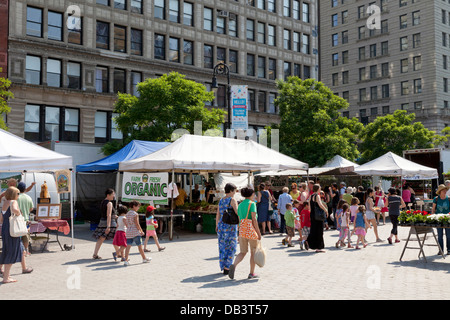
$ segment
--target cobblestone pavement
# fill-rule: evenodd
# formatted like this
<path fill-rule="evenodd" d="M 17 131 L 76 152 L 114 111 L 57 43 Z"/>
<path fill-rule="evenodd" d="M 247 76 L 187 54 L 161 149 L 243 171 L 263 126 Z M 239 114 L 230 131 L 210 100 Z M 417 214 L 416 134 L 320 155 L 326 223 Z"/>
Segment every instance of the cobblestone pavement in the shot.
<path fill-rule="evenodd" d="M 278 234 L 266 235 L 262 241 L 268 252 L 266 267 L 258 269 L 259 279 L 247 280 L 249 261 L 248 255 L 238 267 L 234 281 L 223 275 L 219 271 L 217 240 L 215 235 L 202 234 L 179 231 L 179 237 L 170 242 L 166 237 L 161 241 L 167 250 L 158 253 L 151 239 L 150 244 L 152 262 L 143 264 L 136 247 L 131 249 L 131 264 L 126 266 L 112 259 L 112 241 L 105 242 L 100 251 L 101 260 L 91 259 L 95 242 L 90 236 L 89 224 L 75 225 L 75 250 L 61 251 L 57 243 L 50 243 L 47 252 L 35 252 L 27 259 L 28 265 L 35 269 L 32 274 L 21 274 L 20 263 L 12 266 L 12 276 L 19 282 L 0 285 L 0 297 L 32 300 L 43 299 L 88 299 L 114 300 L 120 299 L 197 300 L 213 300 L 226 298 L 230 300 L 341 299 L 416 299 L 449 299 L 450 287 L 442 284 L 450 281 L 450 255 L 445 259 L 437 255 L 437 249 L 431 236 L 426 240 L 425 253 L 429 263 L 418 259 L 419 250 L 407 249 L 401 263 L 399 260 L 410 228 L 399 228 L 400 243 L 389 245 L 386 241 L 376 244 L 372 228 L 368 232 L 367 239 L 370 243 L 368 247 L 360 250 L 335 248 L 338 232 L 334 230 L 324 231 L 326 252 L 300 251 L 299 244 L 291 249 L 281 245 L 282 236 Z M 391 223 L 379 226 L 379 234 L 384 240 L 390 234 Z M 60 235 L 62 244 L 71 244 L 71 238 Z M 418 247 L 417 241 L 412 241 L 410 247 Z"/>

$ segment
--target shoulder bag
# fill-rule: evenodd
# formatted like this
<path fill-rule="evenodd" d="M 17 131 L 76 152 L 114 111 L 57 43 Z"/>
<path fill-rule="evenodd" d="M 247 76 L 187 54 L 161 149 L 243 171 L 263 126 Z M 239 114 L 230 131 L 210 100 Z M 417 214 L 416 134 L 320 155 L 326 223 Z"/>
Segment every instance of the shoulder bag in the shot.
<path fill-rule="evenodd" d="M 317 194 L 314 201 L 315 211 L 314 209 L 315 216 L 314 214 L 315 220 L 320 221 L 326 221 L 327 217 L 327 215 L 325 211 L 321 208 L 317 201 Z"/>
<path fill-rule="evenodd" d="M 21 213 L 18 217 L 12 212 L 11 205 L 10 206 L 10 215 L 9 219 L 10 227 L 10 236 L 13 237 L 20 237 L 25 235 L 28 234 L 28 231 L 25 220 L 22 214 Z"/>
<path fill-rule="evenodd" d="M 256 231 L 253 226 L 252 219 L 253 218 L 248 219 L 248 218 L 250 211 L 251 206 L 253 202 L 251 200 L 248 207 L 247 215 L 245 219 L 240 219 L 239 236 L 241 237 L 252 240 L 256 240 L 258 239 L 258 235 Z"/>
<path fill-rule="evenodd" d="M 235 225 L 239 224 L 239 218 L 236 213 L 234 209 L 231 204 L 231 199 L 228 207 L 224 212 L 222 218 L 222 222 L 223 222 L 230 225 Z"/>

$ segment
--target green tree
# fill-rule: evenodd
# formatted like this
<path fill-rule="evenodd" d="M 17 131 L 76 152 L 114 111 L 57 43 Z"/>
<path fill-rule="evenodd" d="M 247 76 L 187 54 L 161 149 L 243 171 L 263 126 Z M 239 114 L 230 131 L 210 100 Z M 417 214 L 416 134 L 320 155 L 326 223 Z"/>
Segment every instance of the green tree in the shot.
<path fill-rule="evenodd" d="M 184 129 L 191 133 L 194 133 L 194 121 L 202 121 L 202 131 L 214 129 L 224 122 L 225 110 L 214 108 L 209 109 L 205 107 L 205 103 L 214 100 L 214 94 L 207 91 L 204 85 L 191 80 L 187 80 L 184 75 L 173 72 L 169 74 L 165 74 L 158 78 L 148 79 L 138 84 L 137 89 L 139 93 L 139 97 L 128 94 L 119 93 L 114 112 L 119 113 L 119 116 L 115 118 L 118 128 L 123 134 L 125 144 L 134 139 L 152 141 L 171 141 L 171 134 L 178 129 Z M 109 143 L 103 148 L 104 152 L 109 154 L 123 146 L 118 144 Z"/>
<path fill-rule="evenodd" d="M 321 82 L 311 79 L 302 80 L 297 77 L 290 77 L 285 81 L 277 81 L 279 95 L 275 102 L 279 109 L 281 120 L 279 126 L 272 126 L 279 129 L 280 141 L 280 151 L 308 164 L 312 167 L 322 165 L 336 155 L 340 155 L 352 161 L 360 155 L 357 148 L 357 133 L 362 129 L 362 125 L 356 118 L 350 119 L 340 116 L 340 111 L 349 108 L 346 100 L 334 95 L 332 91 Z"/>
<path fill-rule="evenodd" d="M 362 154 L 361 163 L 364 163 L 374 159 L 390 151 L 400 156 L 403 156 L 403 151 L 406 150 L 421 148 L 432 148 L 445 142 L 446 138 L 428 129 L 420 122 L 415 122 L 415 113 L 409 113 L 405 110 L 398 110 L 391 114 L 376 118 L 373 122 L 367 125 L 361 132 L 359 136 L 361 141 L 360 150 Z"/>
<path fill-rule="evenodd" d="M 14 98 L 13 94 L 9 89 L 11 85 L 11 81 L 6 78 L 0 77 L 0 128 L 6 130 L 7 130 L 7 127 L 3 119 L 2 115 L 7 114 L 11 111 L 11 109 L 8 105 L 8 100 Z M 2 71 L 1 67 L 0 69 L 0 73 Z"/>

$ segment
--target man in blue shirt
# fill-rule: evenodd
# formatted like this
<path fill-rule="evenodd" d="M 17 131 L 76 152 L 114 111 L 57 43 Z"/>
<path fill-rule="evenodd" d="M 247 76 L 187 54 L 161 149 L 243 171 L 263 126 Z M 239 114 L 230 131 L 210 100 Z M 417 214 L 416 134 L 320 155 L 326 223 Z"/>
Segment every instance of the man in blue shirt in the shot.
<path fill-rule="evenodd" d="M 283 194 L 280 195 L 278 199 L 277 207 L 280 214 L 280 233 L 284 233 L 285 231 L 285 222 L 284 215 L 287 209 L 286 208 L 286 204 L 288 203 L 292 203 L 293 201 L 292 197 L 288 194 L 289 190 L 287 187 L 282 188 Z"/>

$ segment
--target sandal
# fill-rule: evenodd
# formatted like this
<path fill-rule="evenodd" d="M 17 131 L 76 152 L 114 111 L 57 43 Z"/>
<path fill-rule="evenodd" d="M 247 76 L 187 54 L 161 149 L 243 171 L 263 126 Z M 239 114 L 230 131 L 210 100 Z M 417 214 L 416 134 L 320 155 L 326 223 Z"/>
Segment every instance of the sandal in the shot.
<path fill-rule="evenodd" d="M 160 251 L 166 250 L 165 249 L 165 247 L 161 247 L 157 250 Z"/>
<path fill-rule="evenodd" d="M 97 255 L 93 255 L 93 259 L 96 260 L 101 260 L 102 258 Z"/>
<path fill-rule="evenodd" d="M 33 268 L 29 268 L 22 270 L 23 275 L 24 274 L 27 274 L 33 272 Z"/>
<path fill-rule="evenodd" d="M 145 249 L 144 248 L 144 252 L 151 252 L 151 250 Z"/>
<path fill-rule="evenodd" d="M 16 281 L 18 280 L 14 279 L 11 278 L 7 280 L 3 280 L 2 283 L 3 284 L 11 283 L 18 282 Z"/>

